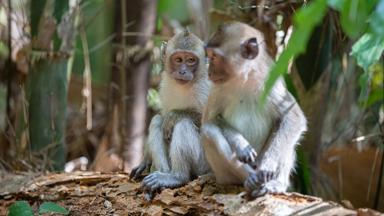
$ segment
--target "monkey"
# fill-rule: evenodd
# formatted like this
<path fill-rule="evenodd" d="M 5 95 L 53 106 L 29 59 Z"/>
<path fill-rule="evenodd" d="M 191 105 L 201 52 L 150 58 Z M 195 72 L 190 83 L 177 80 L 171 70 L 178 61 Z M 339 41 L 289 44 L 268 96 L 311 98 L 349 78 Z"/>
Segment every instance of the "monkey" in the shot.
<path fill-rule="evenodd" d="M 206 158 L 219 184 L 243 184 L 248 194 L 252 197 L 258 197 L 268 193 L 278 193 L 285 192 L 289 185 L 289 178 L 295 163 L 295 148 L 303 134 L 307 129 L 306 117 L 293 96 L 289 93 L 282 78 L 277 80 L 262 107 L 259 97 L 263 91 L 270 70 L 274 62 L 267 52 L 263 34 L 258 30 L 244 23 L 236 22 L 221 24 L 206 45 L 206 54 L 209 60 L 208 76 L 213 84 L 210 91 L 206 108 L 203 113 L 201 130 L 202 142 Z"/>
<path fill-rule="evenodd" d="M 199 130 L 203 111 L 208 99 L 208 95 L 211 84 L 208 78 L 208 70 L 207 60 L 205 55 L 204 44 L 197 36 L 187 30 L 176 34 L 162 47 L 164 70 L 161 76 L 159 95 L 161 103 L 161 111 L 151 119 L 149 130 L 148 139 L 144 148 L 144 158 L 140 165 L 131 171 L 130 177 L 137 180 L 144 170 L 149 170 L 153 164 L 155 171 L 146 176 L 142 181 L 142 189 L 144 190 L 146 199 L 151 200 L 157 192 L 164 188 L 175 188 L 183 185 L 200 175 L 205 174 L 209 171 L 209 165 L 205 159 L 204 152 L 201 142 Z"/>

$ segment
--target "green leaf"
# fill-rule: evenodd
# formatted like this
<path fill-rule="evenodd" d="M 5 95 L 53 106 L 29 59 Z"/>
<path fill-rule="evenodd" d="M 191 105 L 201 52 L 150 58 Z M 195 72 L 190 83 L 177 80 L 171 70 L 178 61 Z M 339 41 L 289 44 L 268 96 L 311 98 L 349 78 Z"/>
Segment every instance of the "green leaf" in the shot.
<path fill-rule="evenodd" d="M 332 8 L 339 11 L 342 9 L 346 1 L 347 0 L 328 0 L 328 5 Z"/>
<path fill-rule="evenodd" d="M 45 202 L 41 204 L 39 208 L 39 214 L 50 213 L 55 213 L 59 214 L 68 215 L 69 213 L 69 211 L 63 207 L 62 207 L 55 203 L 51 202 Z"/>
<path fill-rule="evenodd" d="M 371 92 L 367 100 L 366 105 L 367 107 L 371 106 L 376 103 L 380 101 L 383 102 L 384 100 L 384 93 L 383 95 L 384 90 L 383 88 L 379 88 L 381 89 L 377 89 L 372 91 Z"/>
<path fill-rule="evenodd" d="M 377 5 L 375 10 L 372 14 L 369 20 L 370 27 L 372 32 L 373 32 L 377 35 L 381 35 L 384 36 L 384 0 L 380 0 L 380 1 Z"/>
<path fill-rule="evenodd" d="M 43 14 L 47 0 L 31 0 L 30 6 L 31 12 L 31 33 L 32 37 L 34 37 L 36 36 L 38 32 L 38 28 L 40 19 Z"/>
<path fill-rule="evenodd" d="M 367 71 L 369 67 L 378 61 L 381 56 L 384 49 L 384 36 L 380 37 L 377 36 L 369 33 L 366 33 L 353 45 L 351 55 L 355 57 L 359 66 L 363 68 L 366 72 Z"/>
<path fill-rule="evenodd" d="M 313 30 L 321 21 L 326 13 L 327 5 L 325 0 L 314 0 L 306 6 L 301 8 L 294 16 L 294 29 L 291 37 L 288 43 L 287 47 L 282 53 L 274 66 L 271 71 L 265 85 L 263 93 L 260 100 L 262 104 L 265 103 L 267 97 L 269 92 L 272 88 L 277 79 L 286 72 L 290 59 L 295 58 L 299 54 L 304 52 L 308 41 L 311 34 Z"/>
<path fill-rule="evenodd" d="M 170 19 L 171 20 L 177 20 L 181 23 L 188 21 L 189 17 L 188 13 L 188 9 L 186 0 L 180 0 L 176 1 L 172 0 L 159 0 L 158 5 L 157 12 L 159 17 L 163 17 L 164 16 Z"/>
<path fill-rule="evenodd" d="M 344 7 L 340 10 L 341 14 L 340 19 L 343 30 L 349 37 L 354 38 L 358 37 L 365 30 L 367 26 L 367 21 L 369 13 L 367 6 L 366 0 L 347 0 L 349 1 L 345 1 Z"/>
<path fill-rule="evenodd" d="M 340 12 L 340 22 L 343 30 L 350 38 L 355 38 L 359 36 L 366 30 L 368 22 L 367 22 L 373 8 L 376 4 L 377 0 L 369 0 L 371 1 L 363 0 L 328 0 L 328 5 L 334 9 Z"/>
<path fill-rule="evenodd" d="M 8 209 L 8 216 L 34 216 L 33 211 L 29 204 L 25 201 L 17 201 L 11 205 Z"/>

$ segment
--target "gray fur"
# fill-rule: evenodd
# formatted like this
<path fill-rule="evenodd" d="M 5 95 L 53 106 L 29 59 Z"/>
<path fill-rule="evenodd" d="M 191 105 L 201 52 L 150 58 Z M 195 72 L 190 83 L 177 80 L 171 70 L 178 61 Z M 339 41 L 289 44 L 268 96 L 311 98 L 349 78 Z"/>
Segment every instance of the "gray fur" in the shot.
<path fill-rule="evenodd" d="M 210 92 L 207 106 L 203 115 L 202 135 L 203 139 L 203 145 L 207 159 L 219 183 L 243 184 L 250 195 L 256 197 L 271 192 L 283 192 L 287 190 L 290 174 L 294 167 L 295 159 L 295 148 L 301 136 L 306 130 L 306 118 L 295 100 L 286 88 L 283 80 L 279 79 L 273 87 L 265 105 L 260 107 L 259 97 L 264 88 L 264 84 L 273 62 L 263 46 L 261 46 L 258 55 L 252 60 L 241 58 L 239 54 L 239 44 L 251 38 L 256 37 L 258 41 L 264 41 L 262 33 L 246 24 L 235 22 L 222 27 L 209 43 L 214 44 L 214 49 L 224 54 L 226 62 L 229 67 L 225 69 L 232 74 L 231 78 L 223 83 L 214 84 Z M 211 69 L 222 69 L 219 67 Z"/>

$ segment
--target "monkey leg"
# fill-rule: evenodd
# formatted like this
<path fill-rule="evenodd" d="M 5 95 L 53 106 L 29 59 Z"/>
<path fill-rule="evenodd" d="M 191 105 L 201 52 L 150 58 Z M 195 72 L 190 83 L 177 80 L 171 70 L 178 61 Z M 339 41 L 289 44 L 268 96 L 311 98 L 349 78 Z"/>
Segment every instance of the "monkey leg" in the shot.
<path fill-rule="evenodd" d="M 170 171 L 169 165 L 168 158 L 166 154 L 166 147 L 163 138 L 162 127 L 163 119 L 160 115 L 156 115 L 152 118 L 149 129 L 149 134 L 148 139 L 144 146 L 144 156 L 143 160 L 137 167 L 133 168 L 130 174 L 130 178 L 137 180 L 144 171 L 150 169 L 153 163 L 155 169 L 163 171 Z"/>
<path fill-rule="evenodd" d="M 286 154 L 281 157 L 278 162 L 278 166 L 276 171 L 269 171 L 274 169 L 268 166 L 271 164 L 266 163 L 259 165 L 264 170 L 256 170 L 256 174 L 250 175 L 245 182 L 244 185 L 246 189 L 252 197 L 258 197 L 263 195 L 267 193 L 281 193 L 286 191 L 290 183 L 289 179 L 292 168 L 293 169 L 295 161 L 295 153 L 294 149 L 286 148 Z"/>
<path fill-rule="evenodd" d="M 170 170 L 169 158 L 167 154 L 168 150 L 163 138 L 163 133 L 162 129 L 163 119 L 161 115 L 157 114 L 152 119 L 150 123 L 149 130 L 148 140 L 146 144 L 148 153 L 151 156 L 152 160 L 152 165 L 153 163 L 155 169 L 162 172 L 169 172 Z"/>
<path fill-rule="evenodd" d="M 188 118 L 184 118 L 175 125 L 170 145 L 169 154 L 171 165 L 171 172 L 158 171 L 151 174 L 144 178 L 142 185 L 145 191 L 150 194 L 154 193 L 163 188 L 175 188 L 183 185 L 190 181 L 193 174 L 202 170 L 208 170 L 208 166 L 205 161 L 202 148 L 200 144 L 200 140 L 198 131 L 192 120 Z"/>
<path fill-rule="evenodd" d="M 202 126 L 202 131 L 203 145 L 205 152 L 206 157 L 209 163 L 218 183 L 223 184 L 242 184 L 249 175 L 253 173 L 253 169 L 248 165 L 240 162 L 237 157 L 235 152 L 231 148 L 223 134 L 220 128 L 214 124 L 210 123 L 207 123 Z"/>

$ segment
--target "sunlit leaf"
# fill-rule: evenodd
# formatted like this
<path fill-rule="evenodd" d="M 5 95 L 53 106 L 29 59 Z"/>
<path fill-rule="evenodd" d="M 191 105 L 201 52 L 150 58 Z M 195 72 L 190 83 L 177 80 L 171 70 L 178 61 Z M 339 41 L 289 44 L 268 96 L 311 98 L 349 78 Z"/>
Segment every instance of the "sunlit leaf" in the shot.
<path fill-rule="evenodd" d="M 30 206 L 27 201 L 17 201 L 11 205 L 8 209 L 8 216 L 34 216 L 32 208 Z"/>
<path fill-rule="evenodd" d="M 353 45 L 351 55 L 354 56 L 357 60 L 358 65 L 360 66 L 366 71 L 368 70 L 369 66 L 373 65 L 374 63 L 378 61 L 381 56 L 384 49 L 384 36 L 380 37 L 378 37 L 372 34 L 368 33 L 366 33 Z"/>
<path fill-rule="evenodd" d="M 53 202 L 45 202 L 41 204 L 39 208 L 39 214 L 49 213 L 53 213 L 67 215 L 69 214 L 69 211 L 63 207 Z"/>
<path fill-rule="evenodd" d="M 274 66 L 269 74 L 269 77 L 266 82 L 264 91 L 261 97 L 261 102 L 264 103 L 270 90 L 271 90 L 274 84 L 279 77 L 286 72 L 289 62 L 293 58 L 294 58 L 299 54 L 304 52 L 308 41 L 311 34 L 313 30 L 320 22 L 323 18 L 326 13 L 327 5 L 325 0 L 315 0 L 306 6 L 302 8 L 295 14 L 294 19 L 294 29 L 291 37 L 288 43 L 287 47 L 282 53 Z"/>

